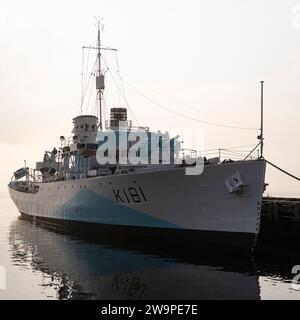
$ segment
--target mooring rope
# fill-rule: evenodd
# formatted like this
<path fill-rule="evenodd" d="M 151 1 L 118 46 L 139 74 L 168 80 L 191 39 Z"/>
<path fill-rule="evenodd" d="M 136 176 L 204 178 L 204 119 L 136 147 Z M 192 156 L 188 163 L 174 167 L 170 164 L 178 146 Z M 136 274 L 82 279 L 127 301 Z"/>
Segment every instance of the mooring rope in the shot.
<path fill-rule="evenodd" d="M 266 162 L 275 168 L 291 177 L 299 181 L 300 181 L 300 178 L 293 175 L 294 174 L 289 173 L 281 168 L 277 166 L 269 161 L 265 159 Z"/>

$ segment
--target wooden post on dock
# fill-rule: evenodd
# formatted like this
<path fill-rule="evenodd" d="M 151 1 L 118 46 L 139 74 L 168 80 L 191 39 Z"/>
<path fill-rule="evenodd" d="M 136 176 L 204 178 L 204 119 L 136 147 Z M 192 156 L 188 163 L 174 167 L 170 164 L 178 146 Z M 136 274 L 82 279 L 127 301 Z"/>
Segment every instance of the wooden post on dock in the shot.
<path fill-rule="evenodd" d="M 274 221 L 278 221 L 282 218 L 300 223 L 300 198 L 291 198 L 269 197 L 264 197 L 263 200 L 262 211 L 262 215 L 267 216 Z"/>

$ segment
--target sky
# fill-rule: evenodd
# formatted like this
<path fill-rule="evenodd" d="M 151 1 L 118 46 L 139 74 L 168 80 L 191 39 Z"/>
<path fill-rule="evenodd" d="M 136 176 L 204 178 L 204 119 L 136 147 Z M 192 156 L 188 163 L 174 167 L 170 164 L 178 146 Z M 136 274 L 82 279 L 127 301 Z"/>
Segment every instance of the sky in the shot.
<path fill-rule="evenodd" d="M 30 167 L 42 159 L 45 150 L 50 150 L 58 144 L 60 135 L 70 135 L 73 117 L 78 115 L 81 94 L 82 46 L 96 44 L 95 16 L 103 17 L 103 45 L 118 49 L 120 71 L 126 83 L 125 88 L 128 103 L 139 123 L 155 130 L 204 130 L 204 150 L 256 144 L 258 131 L 237 129 L 214 126 L 191 120 L 170 112 L 152 103 L 131 88 L 136 88 L 145 95 L 174 111 L 203 121 L 232 126 L 260 128 L 260 81 L 265 80 L 265 158 L 299 177 L 300 173 L 299 157 L 300 119 L 300 0 L 211 0 L 207 1 L 191 0 L 184 1 L 174 0 L 122 0 L 32 1 L 0 0 L 0 146 L 1 150 L 0 193 L 5 193 L 13 171 L 23 166 L 24 159 Z M 266 192 L 270 195 L 300 195 L 299 183 L 268 166 L 266 180 L 270 184 Z M 106 107 L 126 106 L 117 90 L 107 90 Z M 108 76 L 106 85 L 109 89 L 114 83 Z"/>

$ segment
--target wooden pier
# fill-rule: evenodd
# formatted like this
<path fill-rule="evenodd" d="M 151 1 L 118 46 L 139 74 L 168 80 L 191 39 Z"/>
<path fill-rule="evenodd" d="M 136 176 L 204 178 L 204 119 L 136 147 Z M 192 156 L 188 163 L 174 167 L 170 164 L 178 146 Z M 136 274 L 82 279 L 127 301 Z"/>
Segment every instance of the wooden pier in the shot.
<path fill-rule="evenodd" d="M 267 217 L 275 221 L 281 219 L 287 219 L 294 222 L 300 222 L 300 198 L 294 198 L 272 197 L 263 197 L 261 213 L 263 217 Z"/>

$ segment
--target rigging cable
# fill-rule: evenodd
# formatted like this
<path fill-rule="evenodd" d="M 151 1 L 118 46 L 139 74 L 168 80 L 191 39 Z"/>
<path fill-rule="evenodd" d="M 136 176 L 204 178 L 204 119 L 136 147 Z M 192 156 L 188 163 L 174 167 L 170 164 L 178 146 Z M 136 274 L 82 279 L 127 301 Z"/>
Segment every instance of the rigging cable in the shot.
<path fill-rule="evenodd" d="M 88 82 L 85 88 L 84 89 L 84 93 L 82 99 L 83 103 L 84 101 L 84 100 L 88 90 L 88 88 L 90 84 L 91 79 L 94 74 L 96 65 L 97 64 L 97 60 L 96 60 L 91 72 Z M 83 107 L 82 105 L 81 109 Z"/>
<path fill-rule="evenodd" d="M 126 93 L 122 79 L 121 75 L 120 70 L 117 53 L 117 51 L 115 51 L 115 59 L 116 61 L 117 69 L 115 72 L 117 73 L 119 81 L 121 85 L 121 90 L 118 85 L 118 89 L 126 104 L 128 108 L 130 113 L 135 120 L 135 121 L 139 127 L 140 125 L 141 127 L 140 123 L 136 117 L 132 109 L 129 105 L 126 95 Z M 109 69 L 110 73 L 111 73 L 111 68 L 110 71 Z"/>
<path fill-rule="evenodd" d="M 85 62 L 84 53 L 84 49 L 82 46 L 82 65 L 81 80 L 81 100 L 80 113 L 82 114 L 83 98 L 84 83 L 83 79 L 84 71 L 84 60 Z"/>
<path fill-rule="evenodd" d="M 86 86 L 87 77 L 88 71 L 89 62 L 90 54 L 90 48 L 88 48 L 87 62 L 86 67 L 85 73 L 84 84 L 84 89 Z"/>
<path fill-rule="evenodd" d="M 253 144 L 249 145 L 237 146 L 226 148 L 224 149 L 234 149 L 241 148 L 252 147 L 256 145 L 257 144 Z M 212 149 L 204 150 L 205 152 L 208 151 L 217 151 L 221 148 L 214 148 L 216 149 Z"/>
<path fill-rule="evenodd" d="M 94 90 L 94 86 L 92 85 L 90 86 L 90 90 L 88 98 L 86 110 L 86 114 L 88 114 L 89 107 L 90 105 L 90 101 L 92 94 Z M 93 77 L 95 77 L 95 73 L 94 72 L 92 73 Z M 93 84 L 93 82 L 91 83 Z"/>
<path fill-rule="evenodd" d="M 227 128 L 237 129 L 244 130 L 253 130 L 257 131 L 259 129 L 255 128 L 245 127 L 241 127 L 226 125 L 210 122 L 198 119 L 184 114 L 171 109 L 159 103 L 151 98 L 148 97 L 139 90 L 130 84 L 123 78 L 123 81 L 137 93 L 153 104 L 154 104 L 161 108 L 178 116 L 194 121 L 202 123 L 209 125 Z"/>
<path fill-rule="evenodd" d="M 85 60 L 84 53 L 85 48 L 83 46 L 82 49 L 82 80 L 81 99 L 81 103 L 80 112 L 82 113 L 83 104 L 84 100 L 84 92 L 86 89 L 86 85 L 87 77 L 89 62 L 90 52 L 90 48 L 88 48 L 88 52 L 86 68 L 86 69 L 84 73 L 84 64 Z"/>
<path fill-rule="evenodd" d="M 135 115 L 132 110 L 126 98 L 117 83 L 117 82 L 114 77 L 112 72 L 108 66 L 106 62 L 106 60 L 105 62 L 102 56 L 102 59 L 106 67 L 110 74 L 112 79 L 120 93 L 129 110 L 133 116 L 138 125 L 139 125 L 139 122 L 135 116 Z"/>
<path fill-rule="evenodd" d="M 196 107 L 188 104 L 186 102 L 182 102 L 178 100 L 167 96 L 161 92 L 155 89 L 154 91 L 153 87 L 151 90 L 173 102 L 178 103 L 182 104 L 181 105 L 190 109 L 192 109 L 198 112 L 200 112 L 209 116 L 223 121 L 232 123 L 247 127 L 248 125 L 239 121 L 232 120 L 216 115 L 209 112 L 206 112 L 202 110 L 198 110 L 200 109 Z"/>
<path fill-rule="evenodd" d="M 129 105 L 126 95 L 126 92 L 124 87 L 123 78 L 121 75 L 119 64 L 118 58 L 117 51 L 115 51 L 115 57 L 117 69 L 117 71 L 116 71 L 118 75 L 121 86 L 121 87 L 126 104 Z M 131 113 L 138 125 L 139 127 L 140 125 L 140 124 L 135 115 L 131 109 L 129 109 Z"/>

